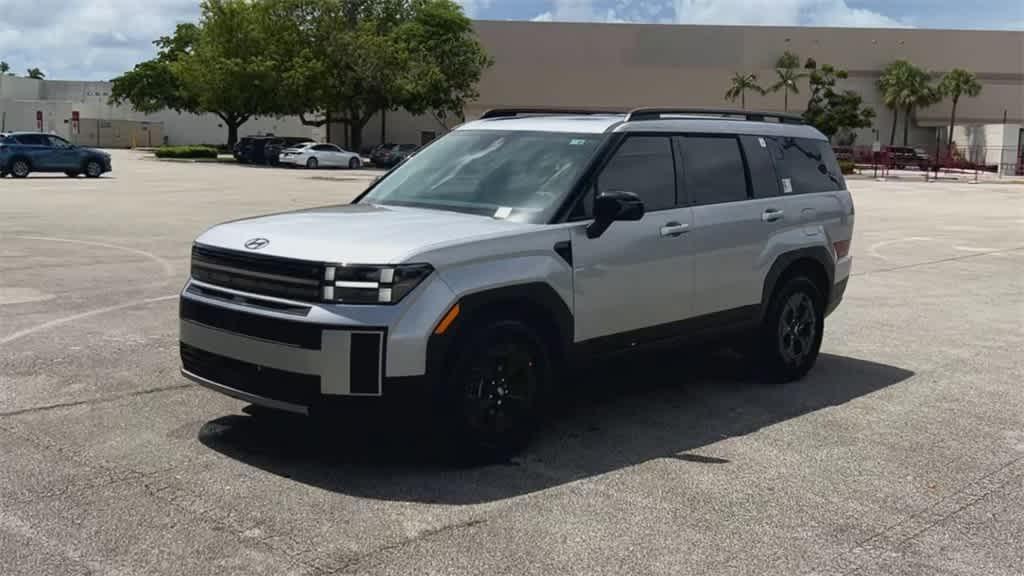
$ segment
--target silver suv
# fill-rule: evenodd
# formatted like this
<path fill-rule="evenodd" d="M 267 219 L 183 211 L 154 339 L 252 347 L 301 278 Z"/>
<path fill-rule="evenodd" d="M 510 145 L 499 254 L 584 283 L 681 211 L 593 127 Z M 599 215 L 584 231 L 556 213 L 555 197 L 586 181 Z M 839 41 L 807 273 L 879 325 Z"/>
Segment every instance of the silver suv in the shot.
<path fill-rule="evenodd" d="M 622 114 L 543 110 L 494 110 L 440 138 L 385 175 L 351 203 L 224 223 L 201 234 L 192 248 L 191 276 L 180 297 L 180 340 L 183 374 L 199 384 L 255 404 L 309 415 L 339 404 L 380 403 L 393 398 L 425 403 L 459 446 L 499 453 L 521 447 L 537 423 L 542 407 L 566 381 L 573 364 L 609 352 L 651 344 L 735 334 L 752 344 L 765 380 L 785 381 L 803 377 L 816 362 L 826 316 L 840 303 L 850 272 L 854 206 L 826 137 L 794 116 L 729 111 L 646 108 Z"/>

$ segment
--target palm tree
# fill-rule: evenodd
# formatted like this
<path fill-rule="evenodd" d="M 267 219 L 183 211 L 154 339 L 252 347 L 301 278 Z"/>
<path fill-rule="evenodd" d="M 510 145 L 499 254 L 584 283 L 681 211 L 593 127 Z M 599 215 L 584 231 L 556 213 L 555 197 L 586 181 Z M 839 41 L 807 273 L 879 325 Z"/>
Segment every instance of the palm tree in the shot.
<path fill-rule="evenodd" d="M 956 68 L 945 74 L 940 82 L 938 88 L 941 97 L 952 97 L 952 107 L 947 144 L 947 153 L 951 153 L 953 133 L 956 117 L 957 106 L 961 96 L 976 97 L 982 92 L 982 86 L 975 74 L 963 69 Z"/>
<path fill-rule="evenodd" d="M 897 120 L 899 111 L 904 112 L 903 144 L 907 145 L 910 118 L 916 108 L 927 106 L 936 103 L 938 97 L 936 89 L 930 85 L 930 73 L 904 60 L 897 60 L 888 65 L 879 79 L 877 84 L 882 93 L 883 102 L 894 111 L 894 116 L 890 144 L 894 143 Z"/>
<path fill-rule="evenodd" d="M 898 60 L 887 65 L 876 84 L 881 92 L 883 103 L 893 111 L 893 119 L 890 136 L 890 145 L 894 145 L 899 112 L 903 105 L 902 100 L 901 86 L 905 83 L 905 78 L 909 75 L 908 71 L 912 66 L 908 61 Z"/>
<path fill-rule="evenodd" d="M 775 71 L 779 81 L 770 87 L 770 92 L 784 91 L 784 110 L 788 112 L 788 94 L 791 92 L 795 94 L 799 94 L 799 90 L 797 84 L 799 80 L 809 76 L 809 74 L 798 71 L 800 66 L 800 61 L 798 56 L 787 50 L 777 61 Z"/>
<path fill-rule="evenodd" d="M 38 79 L 45 79 L 45 74 L 38 68 L 28 68 L 26 75 L 27 78 Z"/>
<path fill-rule="evenodd" d="M 767 92 L 757 84 L 757 75 L 752 73 L 748 74 L 735 73 L 731 81 L 732 84 L 725 94 L 726 99 L 734 103 L 737 99 L 741 99 L 741 107 L 745 110 L 745 94 L 748 89 L 763 95 Z"/>

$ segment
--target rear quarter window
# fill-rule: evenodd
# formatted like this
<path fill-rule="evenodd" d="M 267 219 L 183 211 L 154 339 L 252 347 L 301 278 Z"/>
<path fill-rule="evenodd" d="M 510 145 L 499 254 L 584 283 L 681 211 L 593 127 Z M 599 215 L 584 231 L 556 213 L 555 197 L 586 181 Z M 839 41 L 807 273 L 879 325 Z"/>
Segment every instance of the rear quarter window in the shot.
<path fill-rule="evenodd" d="M 835 191 L 845 189 L 845 182 L 832 149 L 826 141 L 801 138 L 783 138 L 769 138 L 769 146 L 783 194 L 800 194 Z"/>

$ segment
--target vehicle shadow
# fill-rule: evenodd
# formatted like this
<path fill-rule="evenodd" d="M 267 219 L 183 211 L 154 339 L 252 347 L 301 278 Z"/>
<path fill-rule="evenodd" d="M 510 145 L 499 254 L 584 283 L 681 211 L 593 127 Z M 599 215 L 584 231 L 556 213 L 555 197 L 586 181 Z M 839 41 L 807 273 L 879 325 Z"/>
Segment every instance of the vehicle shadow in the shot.
<path fill-rule="evenodd" d="M 199 432 L 199 441 L 213 450 L 274 474 L 334 492 L 373 499 L 454 504 L 473 504 L 510 498 L 661 458 L 670 458 L 696 464 L 728 465 L 728 460 L 690 451 L 827 407 L 839 405 L 910 378 L 914 373 L 897 367 L 841 356 L 822 354 L 815 369 L 802 381 L 777 386 L 759 381 L 750 364 L 736 357 L 682 354 L 676 351 L 645 354 L 595 366 L 580 377 L 572 405 L 540 432 L 525 453 L 505 463 L 473 467 L 446 464 L 429 447 L 426 434 L 414 424 L 359 418 L 327 426 L 304 418 L 254 411 L 253 415 L 230 415 L 207 422 Z"/>

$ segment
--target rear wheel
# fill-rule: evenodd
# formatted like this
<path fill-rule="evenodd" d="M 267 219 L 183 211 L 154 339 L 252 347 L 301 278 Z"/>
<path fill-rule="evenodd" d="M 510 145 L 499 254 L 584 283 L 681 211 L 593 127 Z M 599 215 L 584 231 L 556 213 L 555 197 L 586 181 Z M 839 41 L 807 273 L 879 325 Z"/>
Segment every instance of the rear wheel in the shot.
<path fill-rule="evenodd" d="M 99 162 L 94 160 L 91 160 L 86 163 L 85 169 L 85 173 L 87 177 L 92 178 L 97 178 L 101 176 L 103 171 L 102 166 Z"/>
<path fill-rule="evenodd" d="M 314 169 L 318 168 L 318 160 L 315 158 L 309 158 L 306 163 L 306 167 L 309 169 Z"/>
<path fill-rule="evenodd" d="M 350 169 L 357 169 L 361 167 L 361 161 L 357 158 L 353 158 L 349 161 L 348 165 Z"/>
<path fill-rule="evenodd" d="M 759 333 L 758 346 L 764 369 L 771 380 L 781 382 L 801 379 L 814 365 L 819 353 L 824 327 L 824 297 L 813 281 L 804 276 L 795 276 L 784 282 L 772 297 Z"/>
<path fill-rule="evenodd" d="M 475 460 L 507 457 L 526 445 L 539 423 L 542 403 L 551 380 L 551 365 L 544 341 L 529 325 L 517 320 L 497 320 L 484 323 L 469 331 L 453 351 L 455 359 L 445 377 L 441 396 L 442 412 L 451 414 L 451 440 L 461 456 Z"/>
<path fill-rule="evenodd" d="M 16 159 L 11 163 L 10 172 L 14 178 L 24 178 L 28 176 L 31 170 L 29 163 L 23 159 Z"/>

